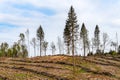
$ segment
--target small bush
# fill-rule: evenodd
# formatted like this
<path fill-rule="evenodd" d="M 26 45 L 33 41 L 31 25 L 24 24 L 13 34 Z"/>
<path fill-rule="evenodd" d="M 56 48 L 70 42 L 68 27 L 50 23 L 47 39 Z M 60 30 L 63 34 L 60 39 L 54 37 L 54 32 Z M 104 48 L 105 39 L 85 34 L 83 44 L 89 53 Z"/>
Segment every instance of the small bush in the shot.
<path fill-rule="evenodd" d="M 115 51 L 110 51 L 109 54 L 112 55 L 117 55 L 117 52 Z"/>
<path fill-rule="evenodd" d="M 100 50 L 96 50 L 95 56 L 99 56 L 103 55 L 102 51 Z"/>
<path fill-rule="evenodd" d="M 109 56 L 112 55 L 108 53 L 110 52 L 105 52 L 104 54 L 105 56 Z"/>
<path fill-rule="evenodd" d="M 1 77 L 0 80 L 3 80 Z"/>
<path fill-rule="evenodd" d="M 93 56 L 93 53 L 91 51 L 90 54 L 89 52 L 87 56 Z"/>

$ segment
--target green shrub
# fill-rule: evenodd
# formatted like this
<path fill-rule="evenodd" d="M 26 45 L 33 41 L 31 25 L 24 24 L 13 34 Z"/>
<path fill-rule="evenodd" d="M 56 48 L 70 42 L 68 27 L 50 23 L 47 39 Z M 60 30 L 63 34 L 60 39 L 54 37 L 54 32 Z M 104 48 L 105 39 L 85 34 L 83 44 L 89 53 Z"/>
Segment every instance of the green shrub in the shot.
<path fill-rule="evenodd" d="M 112 51 L 112 50 L 108 53 L 112 55 L 117 55 L 117 52 L 116 51 Z"/>
<path fill-rule="evenodd" d="M 105 52 L 104 54 L 105 56 L 109 56 L 112 55 L 108 53 L 110 52 Z"/>
<path fill-rule="evenodd" d="M 104 55 L 103 54 L 101 50 L 96 50 L 96 53 L 93 55 L 98 56 Z"/>
<path fill-rule="evenodd" d="M 3 80 L 1 77 L 0 80 Z"/>
<path fill-rule="evenodd" d="M 90 54 L 89 52 L 87 56 L 93 56 L 93 53 L 91 51 Z"/>

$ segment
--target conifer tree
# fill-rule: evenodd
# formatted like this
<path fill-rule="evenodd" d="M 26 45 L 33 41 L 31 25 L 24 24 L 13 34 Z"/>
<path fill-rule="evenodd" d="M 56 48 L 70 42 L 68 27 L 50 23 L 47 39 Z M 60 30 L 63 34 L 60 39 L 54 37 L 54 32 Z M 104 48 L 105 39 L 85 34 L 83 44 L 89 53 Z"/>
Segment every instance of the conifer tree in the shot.
<path fill-rule="evenodd" d="M 69 22 L 67 20 L 66 23 L 64 31 L 64 42 L 67 47 L 67 54 L 70 54 L 70 41 L 71 43 L 70 38 L 71 38 L 70 35 Z"/>
<path fill-rule="evenodd" d="M 97 48 L 96 52 L 98 53 L 100 44 L 100 31 L 98 25 L 96 25 L 94 33 L 95 45 L 96 49 Z"/>
<path fill-rule="evenodd" d="M 37 37 L 40 43 L 40 55 L 41 57 L 42 49 L 42 43 L 44 40 L 44 32 L 41 26 L 41 24 L 37 31 Z"/>
<path fill-rule="evenodd" d="M 71 43 L 71 48 L 72 48 L 72 56 L 73 56 L 73 69 L 75 69 L 75 58 L 74 58 L 74 55 L 75 55 L 75 48 L 76 48 L 75 42 L 78 40 L 78 30 L 79 30 L 79 25 L 77 24 L 77 17 L 74 9 L 73 6 L 71 6 L 68 14 L 68 19 L 66 20 L 66 25 L 64 30 L 64 39 L 69 42 L 69 44 L 66 44 L 70 46 Z M 67 38 L 66 37 L 67 37 Z M 65 39 L 66 38 L 66 39 Z M 67 40 L 66 39 L 67 39 Z"/>
<path fill-rule="evenodd" d="M 88 36 L 88 32 L 83 22 L 80 33 L 80 36 L 82 40 L 84 51 L 84 56 L 85 58 L 86 50 L 86 49 L 89 45 Z"/>

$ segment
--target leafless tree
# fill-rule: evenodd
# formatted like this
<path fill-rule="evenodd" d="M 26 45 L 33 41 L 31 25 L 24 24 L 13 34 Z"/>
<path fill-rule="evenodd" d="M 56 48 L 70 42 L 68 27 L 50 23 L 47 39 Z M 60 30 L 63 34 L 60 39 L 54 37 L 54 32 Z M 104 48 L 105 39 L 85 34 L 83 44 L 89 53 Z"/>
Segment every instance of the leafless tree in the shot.
<path fill-rule="evenodd" d="M 32 41 L 30 42 L 34 49 L 34 56 L 38 56 L 36 54 L 36 38 L 32 38 Z"/>

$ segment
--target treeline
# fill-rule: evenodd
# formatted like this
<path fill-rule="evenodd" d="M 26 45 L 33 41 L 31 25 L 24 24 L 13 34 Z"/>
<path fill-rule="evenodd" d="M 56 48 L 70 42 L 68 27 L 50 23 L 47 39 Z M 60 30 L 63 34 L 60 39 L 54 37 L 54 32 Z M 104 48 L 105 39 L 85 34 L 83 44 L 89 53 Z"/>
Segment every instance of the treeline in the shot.
<path fill-rule="evenodd" d="M 69 9 L 68 17 L 66 21 L 66 24 L 64 30 L 64 41 L 67 48 L 67 54 L 72 54 L 72 56 L 76 55 L 76 52 L 79 47 L 78 45 L 79 43 L 81 47 L 82 45 L 82 49 L 84 53 L 84 57 L 88 55 L 88 56 L 93 55 L 116 55 L 120 53 L 120 47 L 118 43 L 117 32 L 116 35 L 116 42 L 114 42 L 110 40 L 108 35 L 107 33 L 103 33 L 102 35 L 102 39 L 100 39 L 101 35 L 100 37 L 100 30 L 98 25 L 97 24 L 94 30 L 94 37 L 90 39 L 89 39 L 88 35 L 88 31 L 84 23 L 82 23 L 81 28 L 80 30 L 79 27 L 79 26 L 77 22 L 77 17 L 74 9 L 71 5 L 70 11 Z M 112 47 L 115 49 L 111 49 L 107 50 L 107 52 L 105 51 L 106 47 Z M 111 46 L 108 46 L 109 45 Z"/>
<path fill-rule="evenodd" d="M 114 42 L 110 40 L 108 35 L 107 33 L 103 33 L 102 35 L 102 39 L 100 39 L 100 30 L 98 25 L 95 26 L 93 38 L 89 39 L 88 32 L 87 27 L 86 29 L 85 23 L 82 23 L 81 28 L 80 27 L 77 22 L 77 17 L 74 9 L 71 5 L 69 12 L 68 13 L 68 17 L 66 21 L 65 27 L 63 33 L 63 41 L 59 36 L 58 38 L 57 47 L 58 45 L 59 54 L 63 54 L 72 55 L 74 60 L 74 56 L 78 55 L 82 55 L 81 54 L 83 50 L 84 58 L 85 56 L 98 55 L 115 55 L 120 54 L 120 47 L 117 40 Z M 21 38 L 10 47 L 7 42 L 1 43 L 0 48 L 0 56 L 9 57 L 24 57 L 22 58 L 28 57 L 28 54 L 30 54 L 30 45 L 32 45 L 34 52 L 34 56 L 38 56 L 38 47 L 39 49 L 39 55 L 42 56 L 46 56 L 47 54 L 46 52 L 48 48 L 48 43 L 45 39 L 45 35 L 44 30 L 43 31 L 41 24 L 40 26 L 36 32 L 36 37 L 33 37 L 30 41 L 29 36 L 29 30 L 28 28 L 24 35 L 24 33 L 20 33 L 19 37 Z M 57 48 L 54 42 L 51 42 L 50 45 L 50 47 L 52 55 L 55 55 L 55 52 Z M 105 51 L 107 47 L 112 47 L 111 49 L 107 50 L 107 52 Z M 116 40 L 117 38 L 117 33 L 116 35 Z M 82 47 L 82 48 L 79 47 L 83 46 Z"/>
<path fill-rule="evenodd" d="M 20 57 L 24 58 L 28 56 L 28 52 L 27 47 L 25 44 L 25 35 L 22 33 L 20 33 L 19 37 L 21 38 L 10 47 L 8 43 L 7 42 L 1 43 L 0 48 L 0 56 L 3 57 Z"/>

